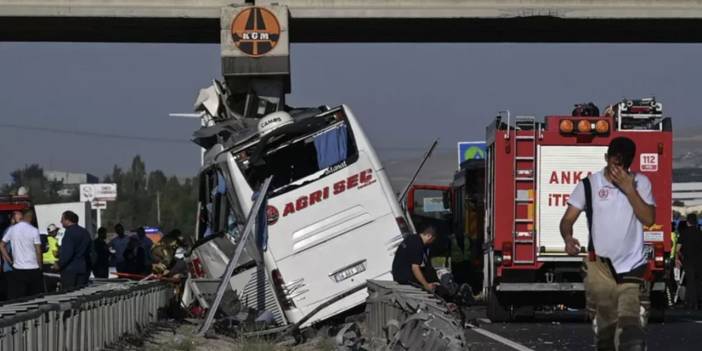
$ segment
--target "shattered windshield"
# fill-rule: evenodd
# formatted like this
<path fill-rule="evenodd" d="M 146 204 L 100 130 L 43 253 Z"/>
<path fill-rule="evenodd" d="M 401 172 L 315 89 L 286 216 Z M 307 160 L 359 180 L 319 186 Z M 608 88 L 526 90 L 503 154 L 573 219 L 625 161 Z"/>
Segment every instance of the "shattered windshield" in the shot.
<path fill-rule="evenodd" d="M 325 116 L 321 116 L 309 118 L 278 129 L 261 139 L 259 143 L 235 154 L 239 166 L 242 170 L 250 186 L 255 190 L 267 176 L 273 175 L 271 188 L 276 189 L 272 195 L 278 195 L 330 174 L 351 164 L 357 160 L 358 153 L 351 129 L 342 114 L 333 114 Z M 318 177 L 306 178 L 318 173 Z"/>

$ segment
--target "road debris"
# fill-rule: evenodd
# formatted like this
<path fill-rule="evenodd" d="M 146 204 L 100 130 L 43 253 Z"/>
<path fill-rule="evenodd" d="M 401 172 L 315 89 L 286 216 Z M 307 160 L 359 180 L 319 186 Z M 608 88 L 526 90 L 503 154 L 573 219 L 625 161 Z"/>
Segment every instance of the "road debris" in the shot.
<path fill-rule="evenodd" d="M 400 285 L 391 281 L 380 281 L 368 280 L 369 297 L 366 302 L 366 321 L 369 331 L 371 350 L 466 350 L 462 325 L 461 316 L 450 312 L 445 302 L 426 292 L 412 286 Z"/>

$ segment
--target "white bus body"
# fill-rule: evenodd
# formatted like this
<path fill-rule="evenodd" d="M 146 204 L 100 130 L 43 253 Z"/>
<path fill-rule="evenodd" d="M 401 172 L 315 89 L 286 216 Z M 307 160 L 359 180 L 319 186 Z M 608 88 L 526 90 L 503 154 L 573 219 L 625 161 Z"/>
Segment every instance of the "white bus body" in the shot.
<path fill-rule="evenodd" d="M 195 252 L 209 278 L 219 278 L 237 241 L 237 235 L 253 203 L 254 192 L 267 176 L 274 175 L 267 203 L 267 240 L 263 239 L 262 228 L 255 229 L 258 252 L 247 252 L 247 257 L 238 263 L 243 266 L 258 260 L 258 267 L 264 266 L 266 282 L 271 281 L 286 323 L 296 323 L 321 304 L 362 285 L 369 279 L 392 279 L 390 272 L 394 252 L 407 227 L 403 214 L 383 167 L 358 122 L 347 106 L 340 106 L 309 117 L 296 119 L 293 124 L 283 126 L 263 136 L 259 135 L 232 146 L 217 145 L 208 151 L 202 178 L 206 181 L 201 196 L 213 198 L 225 188 L 229 204 L 221 205 L 201 203 L 199 231 L 202 236 L 215 234 L 217 225 L 225 234 L 200 246 Z M 305 322 L 303 326 L 331 317 L 363 303 L 367 295 L 365 288 L 328 305 Z M 228 219 L 211 220 L 213 212 L 224 213 Z M 233 290 L 242 292 L 245 287 L 232 285 Z"/>

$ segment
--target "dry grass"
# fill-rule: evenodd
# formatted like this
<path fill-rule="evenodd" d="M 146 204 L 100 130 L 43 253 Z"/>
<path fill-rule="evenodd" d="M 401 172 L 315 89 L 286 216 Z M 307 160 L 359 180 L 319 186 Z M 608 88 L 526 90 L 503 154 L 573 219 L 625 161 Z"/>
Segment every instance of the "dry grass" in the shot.
<path fill-rule="evenodd" d="M 185 336 L 175 335 L 174 340 L 158 345 L 151 345 L 145 349 L 147 350 L 152 351 L 194 351 L 198 350 L 198 342 L 191 337 Z"/>
<path fill-rule="evenodd" d="M 274 343 L 271 339 L 263 338 L 236 338 L 220 335 L 214 338 L 207 338 L 195 336 L 196 326 L 190 325 L 177 325 L 174 330 L 168 331 L 158 331 L 150 335 L 143 343 L 141 347 L 135 347 L 134 350 L 153 351 L 203 351 L 216 350 L 239 351 L 332 351 L 336 349 L 332 338 L 316 338 L 301 345 L 294 346 Z"/>

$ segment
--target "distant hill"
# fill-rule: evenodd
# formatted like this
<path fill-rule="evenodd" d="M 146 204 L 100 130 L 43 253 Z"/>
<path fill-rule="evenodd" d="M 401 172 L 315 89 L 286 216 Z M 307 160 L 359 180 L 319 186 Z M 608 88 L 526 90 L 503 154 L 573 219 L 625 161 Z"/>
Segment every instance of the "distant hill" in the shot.
<path fill-rule="evenodd" d="M 697 168 L 702 167 L 702 130 L 696 129 L 692 129 L 688 130 L 684 130 L 674 136 L 674 149 L 673 153 L 674 157 L 674 169 L 683 168 Z"/>
<path fill-rule="evenodd" d="M 702 168 L 679 168 L 673 170 L 673 183 L 688 182 L 702 182 Z"/>
<path fill-rule="evenodd" d="M 453 179 L 453 173 L 458 169 L 457 160 L 457 155 L 455 152 L 451 153 L 447 152 L 435 152 L 425 165 L 419 175 L 416 183 L 443 185 L 448 185 Z M 409 181 L 412 175 L 421 161 L 420 157 L 415 158 L 398 160 L 384 160 L 383 165 L 390 180 L 394 190 L 398 192 L 402 191 Z"/>

